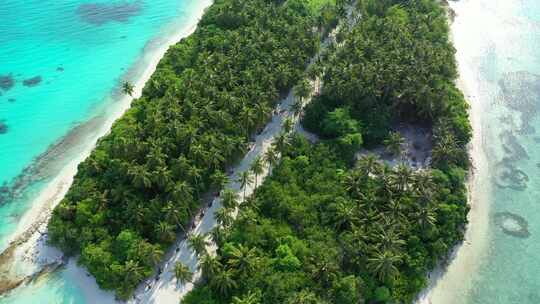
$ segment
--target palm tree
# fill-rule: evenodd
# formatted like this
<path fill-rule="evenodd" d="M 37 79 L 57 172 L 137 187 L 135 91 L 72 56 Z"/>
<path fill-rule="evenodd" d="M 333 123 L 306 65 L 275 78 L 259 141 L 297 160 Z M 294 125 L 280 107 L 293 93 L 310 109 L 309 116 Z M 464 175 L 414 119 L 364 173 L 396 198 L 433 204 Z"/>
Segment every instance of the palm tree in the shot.
<path fill-rule="evenodd" d="M 150 188 L 152 184 L 150 171 L 149 173 L 144 166 L 138 165 L 132 165 L 128 170 L 128 175 L 132 177 L 132 181 L 137 188 L 141 189 L 145 189 Z"/>
<path fill-rule="evenodd" d="M 166 222 L 162 221 L 161 220 L 155 228 L 155 231 L 158 236 L 159 239 L 163 242 L 170 242 L 174 241 L 175 237 L 176 237 L 173 226 Z"/>
<path fill-rule="evenodd" d="M 210 254 L 204 254 L 200 259 L 199 267 L 202 272 L 204 277 L 208 279 L 212 277 L 219 272 L 222 267 L 222 265 L 219 261 L 217 257 L 209 255 Z"/>
<path fill-rule="evenodd" d="M 401 248 L 406 244 L 405 241 L 400 238 L 399 234 L 395 232 L 393 228 L 384 227 L 379 225 L 378 232 L 375 237 L 379 247 L 384 251 L 388 251 L 397 252 L 401 251 Z"/>
<path fill-rule="evenodd" d="M 294 124 L 293 120 L 291 118 L 287 118 L 283 123 L 283 129 L 284 133 L 288 134 L 289 133 L 293 130 Z"/>
<path fill-rule="evenodd" d="M 379 157 L 376 155 L 371 153 L 361 157 L 356 164 L 358 168 L 366 173 L 366 175 L 373 174 L 378 174 L 380 171 L 382 166 Z"/>
<path fill-rule="evenodd" d="M 164 253 L 162 249 L 161 250 L 158 246 L 150 245 L 150 243 L 145 253 L 146 255 L 146 260 L 149 261 L 152 266 L 156 266 L 161 260 L 163 256 Z"/>
<path fill-rule="evenodd" d="M 405 141 L 404 139 L 399 132 L 390 132 L 388 136 L 383 142 L 386 148 L 387 152 L 395 156 L 401 154 L 402 150 L 402 146 L 404 145 Z"/>
<path fill-rule="evenodd" d="M 195 142 L 189 146 L 189 155 L 190 159 L 191 159 L 195 160 L 196 164 L 206 164 L 208 159 L 208 150 L 207 152 L 201 143 Z"/>
<path fill-rule="evenodd" d="M 255 105 L 255 112 L 256 120 L 260 123 L 264 122 L 267 118 L 271 112 L 271 109 L 264 103 L 263 103 L 260 102 Z"/>
<path fill-rule="evenodd" d="M 277 84 L 280 91 L 286 89 L 289 85 L 291 81 L 292 75 L 291 70 L 284 64 L 279 64 L 275 69 L 276 78 L 278 82 Z"/>
<path fill-rule="evenodd" d="M 232 270 L 221 270 L 211 278 L 210 285 L 211 287 L 220 294 L 224 296 L 228 296 L 232 290 L 238 286 L 236 281 L 234 280 Z"/>
<path fill-rule="evenodd" d="M 245 106 L 240 113 L 239 119 L 243 121 L 245 130 L 245 134 L 248 141 L 249 140 L 249 136 L 252 128 L 255 123 L 256 119 L 256 115 L 250 106 Z"/>
<path fill-rule="evenodd" d="M 397 225 L 400 226 L 407 222 L 408 220 L 406 216 L 406 208 L 405 203 L 409 202 L 408 201 L 408 198 L 403 198 L 401 199 L 389 199 L 387 203 L 386 204 L 386 214 L 391 218 L 395 220 Z"/>
<path fill-rule="evenodd" d="M 428 195 L 434 190 L 435 186 L 435 184 L 431 172 L 427 170 L 423 170 L 416 172 L 413 177 L 413 186 L 415 191 L 419 194 L 423 196 Z"/>
<path fill-rule="evenodd" d="M 250 167 L 250 171 L 255 175 L 255 188 L 257 188 L 258 176 L 264 172 L 264 167 L 262 159 L 260 156 L 257 156 L 253 161 Z"/>
<path fill-rule="evenodd" d="M 122 88 L 123 93 L 127 95 L 132 96 L 134 92 L 134 86 L 129 82 L 127 81 L 123 83 Z"/>
<path fill-rule="evenodd" d="M 393 171 L 391 175 L 391 179 L 392 185 L 396 187 L 398 191 L 402 191 L 407 189 L 408 188 L 413 176 L 413 172 L 411 168 L 408 166 L 403 164 L 399 164 Z"/>
<path fill-rule="evenodd" d="M 165 166 L 159 166 L 153 173 L 153 178 L 155 183 L 159 188 L 160 189 L 167 192 L 170 185 L 170 181 L 172 180 L 172 172 Z"/>
<path fill-rule="evenodd" d="M 210 160 L 209 158 L 209 161 L 210 167 L 215 170 L 219 170 L 223 165 L 225 162 L 225 158 L 223 155 L 223 151 L 222 151 L 215 149 L 209 153 Z"/>
<path fill-rule="evenodd" d="M 202 176 L 201 174 L 202 170 L 201 169 L 194 166 L 189 166 L 189 168 L 187 174 L 188 175 L 190 180 L 192 180 L 194 185 L 196 186 L 195 189 L 197 192 L 197 194 L 199 190 L 199 186 L 202 180 Z"/>
<path fill-rule="evenodd" d="M 370 271 L 377 275 L 380 281 L 383 282 L 388 278 L 394 278 L 399 272 L 397 265 L 401 264 L 402 258 L 401 256 L 390 251 L 381 251 L 377 249 L 373 253 L 368 259 L 367 266 L 369 271 Z"/>
<path fill-rule="evenodd" d="M 274 146 L 278 153 L 283 154 L 285 150 L 290 144 L 288 135 L 284 132 L 282 132 L 276 138 L 274 142 L 273 141 L 273 146 Z"/>
<path fill-rule="evenodd" d="M 216 211 L 215 210 L 214 216 L 218 223 L 224 227 L 228 227 L 232 224 L 233 220 L 233 218 L 230 212 L 230 209 L 225 208 L 221 208 Z"/>
<path fill-rule="evenodd" d="M 191 185 L 185 181 L 179 181 L 181 182 L 177 182 L 173 190 L 172 194 L 175 200 L 179 202 L 184 201 L 191 200 L 193 197 L 193 189 Z"/>
<path fill-rule="evenodd" d="M 302 102 L 307 98 L 310 96 L 312 90 L 312 86 L 306 78 L 304 78 L 293 88 L 293 92 L 296 97 L 300 99 L 301 103 Z"/>
<path fill-rule="evenodd" d="M 432 158 L 434 164 L 443 164 L 445 165 L 455 160 L 456 156 L 459 152 L 459 150 L 457 146 L 457 142 L 453 134 L 449 132 L 445 132 L 442 136 L 437 136 L 435 144 L 432 151 Z"/>
<path fill-rule="evenodd" d="M 186 284 L 187 283 L 192 282 L 194 273 L 185 265 L 181 262 L 177 262 L 174 268 L 174 274 L 176 278 L 178 283 L 182 284 Z"/>
<path fill-rule="evenodd" d="M 260 295 L 256 293 L 249 291 L 249 292 L 241 297 L 234 296 L 232 299 L 232 304 L 259 304 L 260 302 Z"/>
<path fill-rule="evenodd" d="M 146 211 L 148 211 L 147 207 L 146 209 L 142 204 L 140 204 L 133 208 L 129 208 L 129 214 L 128 218 L 135 223 L 136 223 L 140 226 L 142 226 L 145 221 L 146 219 L 147 221 Z"/>
<path fill-rule="evenodd" d="M 370 236 L 367 232 L 367 228 L 368 229 L 366 225 L 358 225 L 360 226 L 353 225 L 352 229 L 351 230 L 351 243 L 355 246 L 359 253 L 360 252 L 364 252 L 368 250 L 371 245 L 371 244 L 367 245 L 370 241 Z M 365 259 L 364 255 L 356 255 L 355 259 L 359 260 L 363 260 Z"/>
<path fill-rule="evenodd" d="M 322 303 L 319 298 L 318 298 L 314 292 L 305 289 L 301 291 L 293 294 L 290 298 L 287 299 L 286 304 L 315 304 Z"/>
<path fill-rule="evenodd" d="M 361 174 L 363 174 L 357 171 L 359 170 L 354 170 L 347 174 L 346 175 L 343 181 L 345 186 L 345 188 L 349 193 L 353 194 L 355 198 L 359 198 L 361 195 L 361 191 L 363 183 L 362 177 Z"/>
<path fill-rule="evenodd" d="M 152 169 L 155 169 L 161 166 L 165 166 L 165 162 L 166 156 L 161 147 L 157 146 L 159 147 L 152 147 L 146 157 L 148 167 Z M 160 143 L 153 143 L 156 145 L 160 145 Z"/>
<path fill-rule="evenodd" d="M 270 147 L 265 154 L 264 159 L 265 161 L 271 169 L 279 160 L 279 156 L 275 148 L 276 147 Z"/>
<path fill-rule="evenodd" d="M 231 257 L 229 259 L 227 263 L 234 269 L 242 273 L 249 273 L 254 270 L 255 264 L 257 260 L 255 248 L 249 248 L 240 243 L 240 245 L 231 247 L 230 253 Z"/>
<path fill-rule="evenodd" d="M 181 229 L 184 233 L 186 231 L 183 225 L 182 225 L 180 213 L 178 209 L 171 201 L 168 201 L 165 206 L 164 205 L 163 211 L 168 222 L 169 221 L 175 223 L 177 227 Z"/>
<path fill-rule="evenodd" d="M 217 225 L 210 231 L 210 235 L 212 240 L 216 245 L 220 246 L 226 239 L 228 235 L 228 232 L 229 230 L 222 226 Z"/>
<path fill-rule="evenodd" d="M 195 234 L 191 234 L 188 238 L 188 242 L 190 247 L 193 249 L 197 256 L 201 257 L 201 256 L 207 252 L 206 248 L 209 244 L 206 238 L 206 235 Z"/>
<path fill-rule="evenodd" d="M 238 200 L 238 196 L 236 192 L 231 189 L 225 189 L 222 194 L 221 196 L 222 198 L 221 202 L 222 202 L 223 207 L 233 210 L 237 208 L 239 204 Z"/>
<path fill-rule="evenodd" d="M 434 226 L 436 222 L 436 218 L 435 209 L 432 207 L 427 206 L 429 207 L 421 208 L 416 214 L 417 221 L 421 228 L 425 230 L 429 228 Z"/>
<path fill-rule="evenodd" d="M 349 229 L 356 218 L 355 209 L 353 204 L 339 196 L 336 201 L 336 202 L 332 204 L 333 214 L 331 215 L 333 224 L 336 229 L 341 230 Z"/>
<path fill-rule="evenodd" d="M 324 70 L 324 68 L 323 64 L 317 61 L 316 61 L 310 65 L 307 71 L 307 76 L 308 76 L 310 80 L 314 81 L 323 74 Z"/>
<path fill-rule="evenodd" d="M 303 109 L 303 104 L 300 100 L 296 100 L 296 102 L 295 102 L 291 105 L 291 109 L 293 113 L 296 117 L 300 115 Z"/>
<path fill-rule="evenodd" d="M 124 264 L 124 271 L 123 269 L 124 279 L 124 285 L 128 284 L 128 285 L 133 283 L 138 282 L 144 277 L 143 273 L 143 269 L 139 264 L 137 261 L 129 260 Z"/>
<path fill-rule="evenodd" d="M 241 187 L 243 190 L 243 199 L 245 202 L 246 196 L 246 188 L 253 183 L 253 179 L 249 170 L 246 170 L 240 174 L 238 181 L 241 185 Z"/>
<path fill-rule="evenodd" d="M 216 188 L 218 189 L 222 189 L 229 181 L 229 177 L 222 171 L 215 171 L 210 177 L 212 185 Z"/>

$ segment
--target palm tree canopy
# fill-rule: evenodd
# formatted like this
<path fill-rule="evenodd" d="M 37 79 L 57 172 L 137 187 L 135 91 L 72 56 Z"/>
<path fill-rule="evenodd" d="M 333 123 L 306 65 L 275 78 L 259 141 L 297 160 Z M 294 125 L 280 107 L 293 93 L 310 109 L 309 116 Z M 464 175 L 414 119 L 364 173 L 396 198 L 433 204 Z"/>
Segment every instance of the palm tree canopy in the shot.
<path fill-rule="evenodd" d="M 198 256 L 201 256 L 206 253 L 206 248 L 209 244 L 206 235 L 196 234 L 192 234 L 188 237 L 188 241 L 189 245 L 195 252 Z"/>
<path fill-rule="evenodd" d="M 128 95 L 131 96 L 132 96 L 134 91 L 134 87 L 131 83 L 126 81 L 126 82 L 123 83 L 122 88 L 123 93 Z"/>
<path fill-rule="evenodd" d="M 174 274 L 179 283 L 184 284 L 191 282 L 192 282 L 194 273 L 184 264 L 180 262 L 177 262 L 174 268 Z"/>
<path fill-rule="evenodd" d="M 210 285 L 214 289 L 220 294 L 226 296 L 233 290 L 231 289 L 237 288 L 237 282 L 234 280 L 232 271 L 228 270 L 221 270 L 213 276 L 210 280 Z"/>

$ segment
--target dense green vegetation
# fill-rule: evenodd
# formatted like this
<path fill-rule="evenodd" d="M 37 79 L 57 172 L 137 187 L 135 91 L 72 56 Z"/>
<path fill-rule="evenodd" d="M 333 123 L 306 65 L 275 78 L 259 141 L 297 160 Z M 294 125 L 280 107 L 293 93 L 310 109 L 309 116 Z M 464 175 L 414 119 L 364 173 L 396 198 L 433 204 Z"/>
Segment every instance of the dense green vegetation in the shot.
<path fill-rule="evenodd" d="M 465 183 L 469 163 L 466 146 L 471 135 L 466 102 L 453 82 L 457 76 L 453 48 L 448 39 L 449 31 L 444 10 L 436 0 L 364 0 L 357 3 L 363 19 L 351 28 L 346 28 L 338 35 L 340 43 L 322 59 L 312 73 L 322 75 L 324 86 L 321 94 L 308 106 L 303 120 L 306 127 L 324 139 L 314 146 L 301 137 L 281 138 L 276 146 L 282 157 L 266 180 L 242 206 L 236 221 L 224 221 L 211 235 L 219 247 L 215 258 L 200 251 L 203 278 L 196 288 L 184 298 L 182 303 L 192 304 L 259 303 L 410 303 L 426 283 L 427 272 L 446 256 L 451 247 L 461 240 L 468 210 Z M 433 149 L 432 168 L 414 171 L 404 164 L 391 168 L 370 155 L 355 161 L 354 154 L 360 146 L 385 145 L 390 153 L 398 154 L 402 137 L 391 131 L 393 125 L 404 120 L 432 127 Z"/>
<path fill-rule="evenodd" d="M 455 51 L 449 40 L 449 32 L 445 12 L 436 1 L 426 0 L 388 0 L 384 1 L 360 1 L 360 9 L 363 19 L 351 29 L 345 29 L 339 36 L 342 40 L 342 46 L 327 56 L 319 69 L 324 71 L 323 81 L 325 87 L 321 95 L 306 109 L 305 128 L 329 137 L 337 135 L 328 132 L 328 113 L 344 112 L 359 121 L 363 139 L 368 146 L 380 143 L 388 134 L 393 122 L 402 120 L 429 125 L 435 124 L 434 128 L 441 137 L 452 136 L 450 149 L 459 150 L 451 162 L 465 165 L 467 159 L 466 152 L 462 147 L 469 141 L 471 131 L 467 115 L 467 105 L 454 83 L 457 74 L 454 56 Z M 439 155 L 436 162 L 445 162 L 448 155 Z"/>
<path fill-rule="evenodd" d="M 170 48 L 144 89 L 142 97 L 134 101 L 130 110 L 113 126 L 111 134 L 101 139 L 92 155 L 81 164 L 72 186 L 65 198 L 54 211 L 49 226 L 51 242 L 69 254 L 80 255 L 79 262 L 93 274 L 102 288 L 115 290 L 119 298 L 127 298 L 142 279 L 149 276 L 165 250 L 175 239 L 179 231 L 184 230 L 199 207 L 202 196 L 206 193 L 220 189 L 226 180 L 225 168 L 245 153 L 251 135 L 262 127 L 269 119 L 273 106 L 299 79 L 309 60 L 317 51 L 323 34 L 336 23 L 336 10 L 332 1 L 273 0 L 218 0 L 205 14 L 194 34 Z M 123 90 L 130 95 L 133 90 L 131 85 L 125 84 Z M 189 276 L 179 269 L 180 279 L 187 280 Z"/>
<path fill-rule="evenodd" d="M 439 170 L 413 172 L 406 165 L 390 169 L 372 156 L 362 158 L 352 167 L 325 142 L 312 147 L 305 139 L 295 138 L 285 150 L 282 160 L 252 198 L 243 206 L 235 224 L 220 229 L 225 238 L 216 238 L 220 247 L 216 258 L 203 257 L 204 282 L 182 301 L 188 304 L 248 303 L 361 303 L 360 299 L 385 302 L 391 299 L 408 303 L 424 285 L 427 271 L 460 239 L 467 208 L 464 183 L 465 171 L 458 169 L 445 173 Z M 255 298 L 253 302 L 239 302 L 251 296 Z"/>

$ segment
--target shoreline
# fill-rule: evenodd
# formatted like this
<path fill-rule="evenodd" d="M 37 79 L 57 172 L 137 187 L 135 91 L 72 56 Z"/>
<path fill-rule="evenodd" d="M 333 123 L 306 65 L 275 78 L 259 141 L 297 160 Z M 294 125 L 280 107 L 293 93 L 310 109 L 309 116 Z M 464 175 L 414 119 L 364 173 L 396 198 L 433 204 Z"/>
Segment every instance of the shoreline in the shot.
<path fill-rule="evenodd" d="M 461 298 L 467 294 L 471 286 L 472 275 L 476 273 L 488 249 L 489 237 L 489 221 L 491 186 L 489 175 L 490 169 L 486 151 L 484 147 L 486 136 L 482 117 L 485 110 L 478 91 L 474 86 L 476 76 L 467 65 L 466 49 L 463 45 L 460 49 L 455 37 L 460 35 L 460 31 L 465 30 L 465 26 L 461 27 L 459 23 L 462 10 L 457 9 L 454 3 L 449 3 L 449 9 L 453 11 L 454 18 L 450 19 L 451 39 L 456 49 L 456 61 L 458 65 L 459 78 L 457 80 L 457 86 L 465 97 L 470 107 L 469 116 L 473 130 L 473 135 L 469 149 L 469 154 L 472 162 L 467 185 L 468 195 L 469 213 L 463 241 L 455 246 L 451 251 L 445 265 L 439 265 L 429 273 L 429 280 L 428 285 L 417 297 L 416 304 L 453 304 L 457 298 Z"/>
<path fill-rule="evenodd" d="M 200 0 L 189 4 L 189 17 L 182 21 L 178 19 L 165 26 L 162 34 L 147 42 L 141 55 L 134 64 L 121 78 L 117 87 L 106 98 L 110 98 L 110 102 L 105 102 L 98 108 L 97 115 L 75 128 L 50 149 L 54 149 L 65 141 L 74 140 L 74 145 L 65 154 L 70 159 L 53 159 L 52 162 L 64 163 L 58 174 L 48 183 L 32 201 L 31 206 L 21 218 L 16 230 L 9 239 L 8 246 L 1 255 L 1 267 L 5 276 L 26 272 L 26 276 L 32 275 L 29 271 L 35 272 L 51 261 L 57 261 L 63 255 L 57 249 L 46 245 L 46 235 L 47 224 L 53 209 L 65 195 L 69 189 L 76 173 L 78 164 L 86 159 L 91 153 L 99 139 L 109 133 L 112 126 L 130 107 L 132 100 L 140 97 L 145 84 L 150 79 L 167 50 L 173 45 L 194 32 L 205 10 L 212 4 L 214 0 Z M 93 303 L 116 302 L 112 293 L 99 289 L 93 277 L 88 277 L 85 269 L 77 266 L 72 257 L 66 265 L 66 271 L 72 279 L 76 280 L 86 299 Z M 132 81 L 134 88 L 133 97 L 120 94 L 121 81 Z M 87 133 L 73 139 L 72 131 L 76 133 L 79 128 L 86 129 Z"/>
<path fill-rule="evenodd" d="M 60 193 L 59 189 L 54 192 L 53 185 L 59 187 L 64 186 L 61 182 L 70 182 L 68 175 L 72 178 L 76 172 L 76 166 L 90 155 L 98 139 L 109 133 L 114 122 L 119 119 L 130 106 L 132 100 L 140 97 L 143 88 L 154 72 L 159 62 L 168 48 L 194 32 L 202 13 L 213 0 L 202 0 L 193 15 L 198 17 L 188 21 L 186 27 L 170 35 L 165 39 L 158 37 L 148 42 L 143 53 L 134 65 L 121 78 L 117 87 L 105 99 L 109 98 L 113 100 L 99 106 L 99 110 L 87 121 L 73 128 L 69 133 L 54 144 L 38 158 L 44 157 L 53 150 L 61 150 L 56 147 L 72 144 L 76 145 L 78 149 L 74 149 L 64 154 L 76 154 L 69 159 L 52 159 L 51 162 L 68 162 L 68 166 L 64 164 L 59 172 L 38 195 L 33 201 L 45 201 L 53 197 L 55 193 Z M 32 208 L 23 215 L 14 234 L 10 239 L 10 243 L 29 228 L 30 224 L 34 223 L 36 216 L 30 216 L 31 211 L 37 212 L 39 208 L 33 204 Z M 124 95 L 119 88 L 124 80 L 132 80 L 134 87 L 133 97 Z M 115 109 L 106 115 L 107 107 Z"/>

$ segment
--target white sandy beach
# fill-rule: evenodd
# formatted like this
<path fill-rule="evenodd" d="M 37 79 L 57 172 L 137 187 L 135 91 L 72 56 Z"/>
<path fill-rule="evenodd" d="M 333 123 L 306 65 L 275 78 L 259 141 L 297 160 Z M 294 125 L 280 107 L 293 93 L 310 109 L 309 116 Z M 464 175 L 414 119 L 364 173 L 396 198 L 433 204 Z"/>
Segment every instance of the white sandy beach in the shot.
<path fill-rule="evenodd" d="M 472 167 L 468 187 L 468 200 L 471 208 L 468 217 L 469 223 L 466 230 L 464 242 L 454 248 L 447 265 L 440 266 L 430 274 L 429 286 L 420 294 L 417 303 L 422 304 L 458 304 L 462 295 L 467 293 L 472 283 L 472 277 L 477 271 L 488 250 L 489 238 L 488 228 L 491 187 L 487 155 L 485 150 L 487 137 L 483 120 L 486 106 L 490 101 L 481 98 L 478 76 L 474 73 L 471 67 L 471 52 L 477 53 L 481 47 L 481 41 L 475 40 L 476 35 L 470 33 L 475 30 L 477 22 L 482 22 L 482 8 L 476 5 L 474 1 L 463 0 L 459 2 L 451 2 L 450 6 L 457 14 L 451 28 L 454 45 L 457 50 L 456 56 L 460 77 L 458 81 L 458 86 L 464 94 L 470 105 L 470 118 L 473 129 L 473 135 L 469 151 L 472 161 Z"/>
<path fill-rule="evenodd" d="M 61 260 L 61 253 L 56 249 L 46 245 L 45 238 L 46 228 L 51 212 L 67 192 L 77 171 L 78 164 L 88 157 L 98 139 L 108 133 L 113 123 L 129 108 L 132 98 L 128 96 L 122 96 L 114 94 L 119 100 L 107 105 L 110 107 L 105 110 L 106 116 L 90 133 L 81 138 L 74 158 L 64 161 L 65 165 L 60 172 L 39 195 L 34 201 L 30 210 L 24 214 L 16 231 L 10 239 L 10 243 L 17 243 L 13 258 L 3 265 L 3 270 L 7 270 L 16 276 L 28 276 L 40 270 L 44 265 Z M 175 28 L 167 28 L 161 36 L 151 41 L 147 44 L 141 57 L 135 65 L 126 74 L 124 79 L 134 84 L 134 98 L 140 97 L 144 85 L 154 72 L 159 62 L 169 47 L 195 31 L 196 27 L 206 8 L 212 4 L 213 0 L 196 0 L 188 20 L 182 20 L 182 28 L 175 24 Z M 82 288 L 88 303 L 111 303 L 115 302 L 113 294 L 99 289 L 94 279 L 88 276 L 86 270 L 77 266 L 71 259 L 66 266 L 68 275 Z"/>

